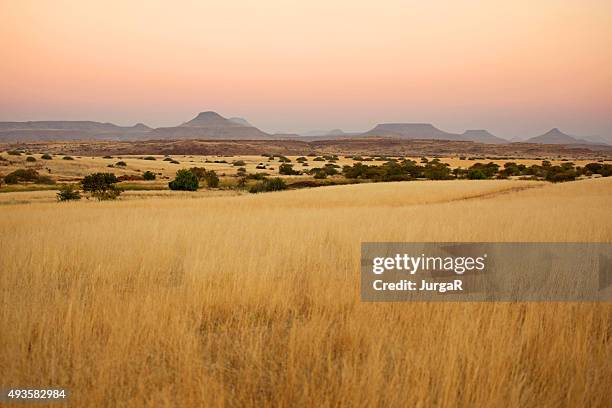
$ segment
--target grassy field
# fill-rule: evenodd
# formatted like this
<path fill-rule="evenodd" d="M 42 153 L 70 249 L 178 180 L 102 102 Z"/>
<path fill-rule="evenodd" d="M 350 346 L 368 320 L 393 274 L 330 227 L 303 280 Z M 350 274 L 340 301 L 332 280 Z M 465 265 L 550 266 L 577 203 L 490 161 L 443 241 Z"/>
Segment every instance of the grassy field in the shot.
<path fill-rule="evenodd" d="M 0 326 L 0 375 L 2 386 L 35 387 L 61 386 L 71 389 L 73 406 L 383 406 L 507 406 L 546 407 L 605 406 L 609 404 L 612 310 L 610 303 L 407 303 L 385 304 L 361 303 L 359 296 L 359 250 L 361 241 L 471 241 L 612 242 L 612 179 L 602 178 L 558 184 L 515 181 L 426 181 L 353 185 L 253 195 L 169 195 L 151 191 L 152 197 L 106 202 L 45 203 L 31 198 L 53 192 L 26 192 L 19 200 L 0 207 Z"/>
<path fill-rule="evenodd" d="M 173 179 L 177 169 L 196 167 L 204 167 L 208 170 L 214 170 L 221 176 L 235 176 L 240 167 L 245 168 L 248 173 L 266 173 L 272 176 L 279 176 L 279 167 L 282 163 L 277 157 L 272 160 L 259 155 L 224 156 L 178 155 L 171 156 L 178 164 L 163 160 L 167 157 L 160 155 L 116 156 L 109 158 L 100 157 L 70 156 L 74 160 L 63 160 L 64 155 L 55 155 L 52 160 L 41 159 L 42 154 L 32 154 L 37 162 L 26 162 L 26 155 L 13 156 L 3 152 L 0 156 L 7 161 L 0 161 L 0 174 L 5 175 L 20 168 L 34 168 L 42 174 L 49 176 L 59 182 L 67 182 L 76 181 L 90 173 L 99 172 L 110 172 L 120 176 L 141 176 L 144 171 L 152 171 L 158 175 L 158 181 L 143 183 L 153 189 L 167 185 L 168 180 Z M 505 163 L 510 161 L 529 166 L 535 164 L 541 164 L 542 160 L 526 159 L 498 160 L 481 159 L 475 160 L 461 159 L 457 157 L 441 157 L 441 161 L 448 164 L 453 168 L 458 167 L 467 168 L 476 163 L 485 163 L 494 162 L 501 166 Z M 288 156 L 295 170 L 306 171 L 312 168 L 323 167 L 326 161 L 315 161 L 313 157 L 307 157 L 306 165 L 296 162 L 296 158 L 305 156 Z M 341 167 L 345 165 L 352 165 L 358 161 L 339 155 L 336 164 Z M 387 160 L 373 160 L 362 163 L 370 165 L 382 165 Z M 577 165 L 582 166 L 595 160 L 571 160 Z M 16 188 L 11 186 L 2 186 L 0 192 Z M 565 161 L 550 159 L 552 164 L 561 164 Z M 236 166 L 232 165 L 237 161 L 243 161 L 246 165 Z M 281 176 L 290 179 L 299 179 L 301 176 Z M 267 169 L 256 169 L 259 164 L 265 165 Z M 417 157 L 408 157 L 420 163 L 421 158 Z M 115 166 L 122 160 L 127 166 Z M 145 157 L 152 157 L 156 160 L 144 160 Z"/>

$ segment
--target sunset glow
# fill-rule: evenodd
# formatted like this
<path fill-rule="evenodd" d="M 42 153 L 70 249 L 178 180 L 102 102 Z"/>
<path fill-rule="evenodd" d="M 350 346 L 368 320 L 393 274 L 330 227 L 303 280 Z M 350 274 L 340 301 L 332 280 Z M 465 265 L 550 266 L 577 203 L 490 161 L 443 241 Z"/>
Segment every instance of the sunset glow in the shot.
<path fill-rule="evenodd" d="M 242 116 L 265 131 L 300 131 L 318 129 L 366 130 L 380 122 L 429 122 L 449 132 L 482 127 L 504 137 L 530 137 L 556 126 L 571 134 L 612 137 L 612 1 L 493 1 L 421 2 L 386 0 L 380 1 L 174 1 L 125 2 L 121 1 L 23 1 L 0 2 L 0 47 L 2 55 L 0 82 L 0 120 L 99 120 L 128 125 L 143 121 L 151 126 L 174 125 L 190 119 L 199 111 L 214 110 L 225 116 Z"/>

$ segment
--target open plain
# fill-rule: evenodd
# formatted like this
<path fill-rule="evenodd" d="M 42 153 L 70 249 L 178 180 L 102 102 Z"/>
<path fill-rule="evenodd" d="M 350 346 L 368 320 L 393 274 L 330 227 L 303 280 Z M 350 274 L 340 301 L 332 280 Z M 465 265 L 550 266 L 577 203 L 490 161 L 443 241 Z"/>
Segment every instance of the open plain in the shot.
<path fill-rule="evenodd" d="M 609 397 L 612 307 L 607 303 L 405 303 L 389 304 L 361 303 L 359 296 L 359 250 L 361 241 L 469 241 L 612 242 L 611 178 L 598 178 L 558 184 L 511 180 L 464 180 L 358 184 L 252 195 L 208 192 L 136 196 L 112 202 L 38 202 L 27 197 L 50 192 L 22 192 L 23 200 L 0 206 L 0 325 L 0 371 L 8 386 L 56 386 L 70 389 L 73 406 L 373 406 L 605 406 Z"/>

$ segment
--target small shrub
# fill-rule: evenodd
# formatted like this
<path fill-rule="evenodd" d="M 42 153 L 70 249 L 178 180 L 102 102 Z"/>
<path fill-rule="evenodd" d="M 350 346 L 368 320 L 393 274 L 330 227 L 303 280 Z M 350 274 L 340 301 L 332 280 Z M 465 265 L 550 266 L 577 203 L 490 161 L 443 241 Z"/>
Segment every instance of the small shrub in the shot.
<path fill-rule="evenodd" d="M 102 159 L 111 159 L 114 157 L 107 155 L 102 157 L 104 158 Z"/>
<path fill-rule="evenodd" d="M 7 155 L 21 156 L 21 152 L 16 150 L 11 150 L 7 152 L 9 154 Z"/>
<path fill-rule="evenodd" d="M 271 179 L 266 179 L 252 186 L 249 190 L 250 193 L 256 193 L 265 192 L 286 190 L 287 186 L 285 182 L 280 178 L 273 178 Z"/>
<path fill-rule="evenodd" d="M 294 170 L 292 165 L 290 164 L 284 163 L 279 166 L 279 174 L 286 175 L 298 175 L 302 173 L 299 171 Z"/>
<path fill-rule="evenodd" d="M 36 162 L 36 160 L 33 156 L 29 156 L 26 158 L 26 162 Z"/>
<path fill-rule="evenodd" d="M 82 182 L 83 191 L 89 192 L 92 196 L 100 201 L 105 200 L 114 200 L 124 191 L 114 185 L 119 181 L 113 173 L 94 173 L 85 177 Z"/>
<path fill-rule="evenodd" d="M 146 156 L 148 157 L 144 157 L 143 160 L 147 160 L 154 161 L 156 160 L 156 158 L 152 156 Z"/>
<path fill-rule="evenodd" d="M 41 156 L 41 159 L 46 160 L 52 160 L 52 156 L 46 153 Z"/>
<path fill-rule="evenodd" d="M 217 188 L 219 185 L 219 178 L 216 173 L 215 171 L 211 170 L 207 171 L 204 178 L 208 187 L 211 188 Z"/>
<path fill-rule="evenodd" d="M 61 187 L 59 192 L 57 194 L 57 200 L 61 202 L 79 200 L 81 199 L 81 195 L 76 185 L 72 184 L 66 184 Z"/>
<path fill-rule="evenodd" d="M 115 163 L 115 166 L 121 167 L 125 167 L 127 166 L 126 162 L 122 161 L 118 161 L 120 162 Z"/>
<path fill-rule="evenodd" d="M 233 162 L 233 166 L 237 167 L 241 167 L 246 165 L 245 161 L 241 160 L 238 160 Z"/>
<path fill-rule="evenodd" d="M 145 171 L 143 174 L 143 179 L 147 181 L 155 180 L 156 178 L 156 174 L 150 171 Z"/>
<path fill-rule="evenodd" d="M 65 156 L 61 159 L 66 160 L 74 160 L 74 158 L 70 156 Z"/>
<path fill-rule="evenodd" d="M 199 187 L 199 182 L 197 176 L 188 169 L 181 169 L 176 172 L 175 179 L 169 183 L 169 187 L 171 190 L 192 191 L 196 191 Z"/>
<path fill-rule="evenodd" d="M 169 157 L 166 157 L 162 160 L 165 161 L 172 161 L 173 159 Z"/>
<path fill-rule="evenodd" d="M 180 164 L 179 161 L 174 160 L 170 160 L 170 163 L 173 164 Z"/>

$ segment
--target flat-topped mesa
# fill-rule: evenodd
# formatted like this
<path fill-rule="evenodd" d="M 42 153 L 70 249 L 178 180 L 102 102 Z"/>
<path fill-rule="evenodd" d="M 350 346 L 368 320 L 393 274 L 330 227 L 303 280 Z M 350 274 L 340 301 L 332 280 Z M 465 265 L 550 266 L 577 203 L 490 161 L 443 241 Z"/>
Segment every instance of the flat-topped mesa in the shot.
<path fill-rule="evenodd" d="M 452 133 L 445 132 L 428 123 L 382 123 L 384 124 L 379 124 L 369 131 L 361 135 L 364 136 L 387 136 L 408 139 L 423 139 L 446 140 L 462 140 L 460 135 Z"/>

